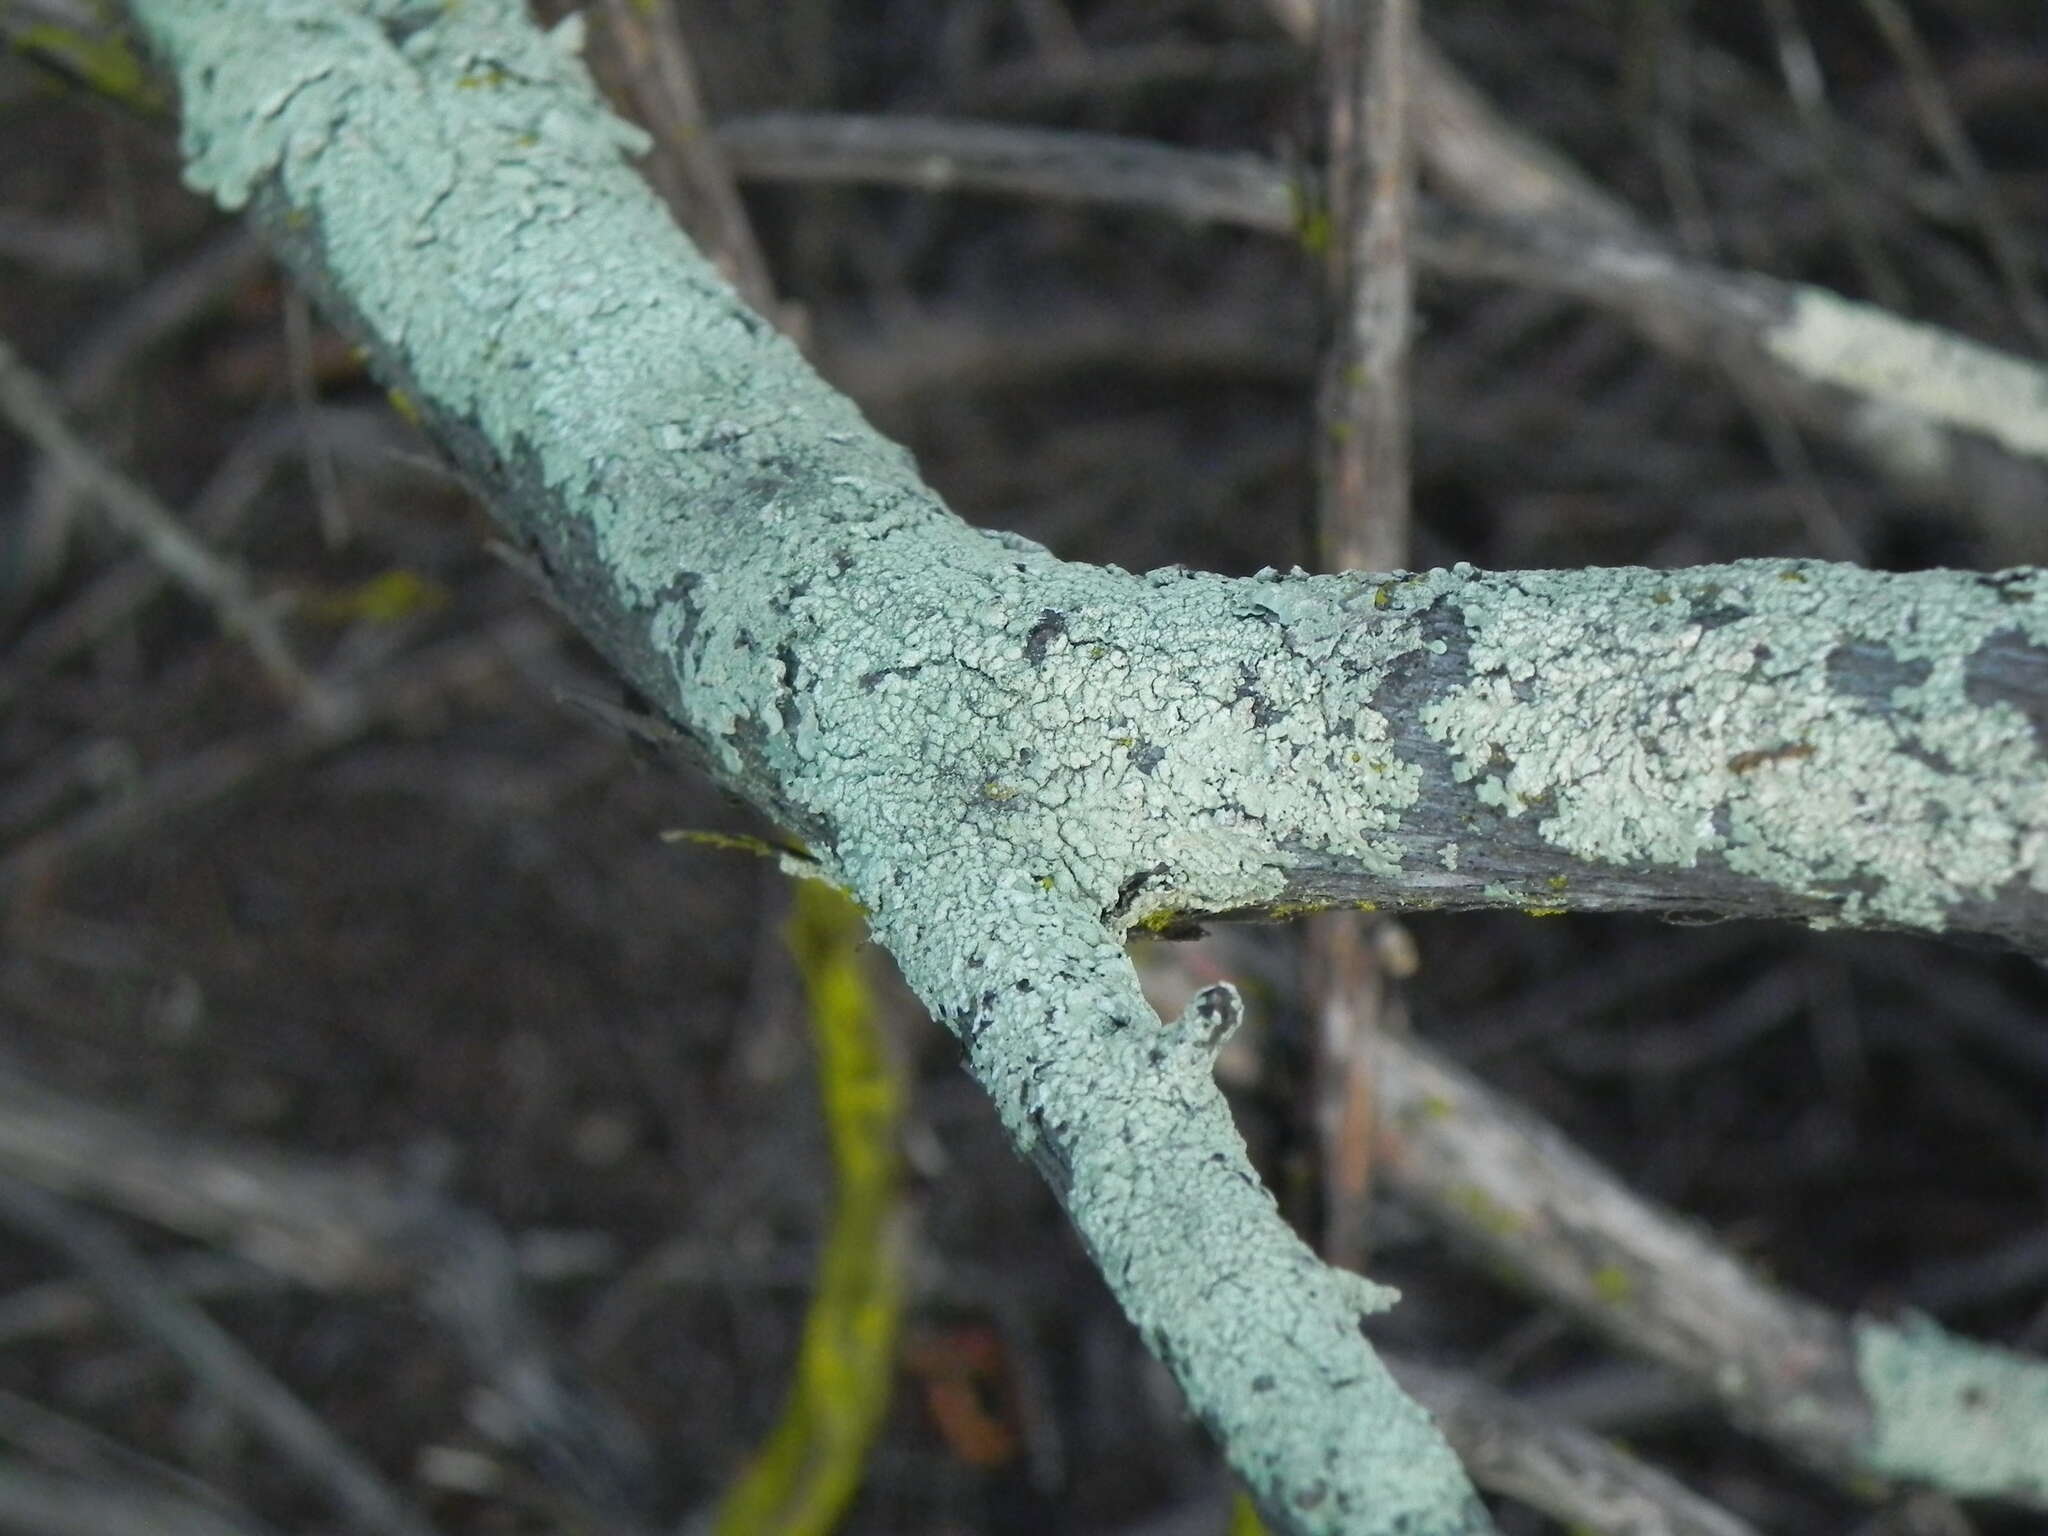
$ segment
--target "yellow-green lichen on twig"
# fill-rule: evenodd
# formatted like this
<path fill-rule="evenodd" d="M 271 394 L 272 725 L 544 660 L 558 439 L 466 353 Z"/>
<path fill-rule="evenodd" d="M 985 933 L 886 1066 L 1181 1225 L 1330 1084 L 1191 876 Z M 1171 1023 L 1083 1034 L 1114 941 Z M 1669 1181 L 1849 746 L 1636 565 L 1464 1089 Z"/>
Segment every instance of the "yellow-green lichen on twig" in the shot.
<path fill-rule="evenodd" d="M 856 1491 L 888 1405 L 902 1292 L 896 1140 L 903 1094 L 882 1038 L 860 914 L 845 896 L 817 881 L 798 882 L 785 935 L 803 981 L 836 1180 L 835 1204 L 788 1402 L 779 1423 L 719 1508 L 717 1536 L 806 1536 L 831 1530 Z"/>

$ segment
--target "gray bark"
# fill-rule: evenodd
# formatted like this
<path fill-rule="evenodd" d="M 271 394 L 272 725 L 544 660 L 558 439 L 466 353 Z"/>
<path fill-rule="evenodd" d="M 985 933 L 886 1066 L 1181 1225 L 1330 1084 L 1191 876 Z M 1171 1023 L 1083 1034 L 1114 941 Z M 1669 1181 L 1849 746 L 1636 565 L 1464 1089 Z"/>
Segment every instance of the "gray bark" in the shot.
<path fill-rule="evenodd" d="M 188 179 L 230 208 L 251 207 L 291 264 L 453 452 L 595 642 L 669 719 L 707 770 L 802 837 L 825 874 L 854 891 L 920 997 L 957 1033 L 1019 1147 L 1047 1173 L 1122 1303 L 1283 1531 L 1428 1533 L 1485 1529 L 1485 1515 L 1425 1416 L 1396 1391 L 1359 1331 L 1386 1294 L 1324 1267 L 1284 1226 L 1246 1158 L 1206 1067 L 1235 1002 L 1207 993 L 1174 1025 L 1150 1014 L 1122 948 L 1128 930 L 1326 902 L 1704 909 L 1983 932 L 2038 946 L 2048 923 L 2048 595 L 2038 574 L 1890 576 L 1783 560 L 1684 572 L 1217 577 L 1085 567 L 953 518 L 890 445 L 717 279 L 622 160 L 642 139 L 601 108 L 576 57 L 574 21 L 543 37 L 506 1 L 135 0 L 134 11 L 180 80 Z"/>

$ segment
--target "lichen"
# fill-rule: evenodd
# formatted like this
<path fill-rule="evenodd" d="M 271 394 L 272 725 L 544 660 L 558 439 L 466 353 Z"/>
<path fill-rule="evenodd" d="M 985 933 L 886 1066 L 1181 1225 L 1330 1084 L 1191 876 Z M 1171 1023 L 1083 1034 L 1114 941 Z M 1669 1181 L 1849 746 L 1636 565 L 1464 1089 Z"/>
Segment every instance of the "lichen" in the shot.
<path fill-rule="evenodd" d="M 1963 897 L 1987 898 L 2016 882 L 2048 890 L 2048 779 L 2032 723 L 2012 702 L 1972 696 L 1969 663 L 1994 635 L 2018 635 L 2031 647 L 2048 643 L 2048 612 L 2032 575 L 2005 582 L 1945 571 L 1905 577 L 1759 560 L 1667 577 L 1632 571 L 1555 572 L 1468 579 L 1453 598 L 1470 630 L 1470 679 L 1423 710 L 1425 728 L 1452 751 L 1455 775 L 1507 818 L 1535 815 L 1541 834 L 1570 855 L 1609 863 L 1693 867 L 1709 857 L 1795 892 L 1839 899 L 1843 916 L 1942 928 L 1948 908 Z M 1881 686 L 1851 686 L 1857 667 Z"/>
<path fill-rule="evenodd" d="M 1808 376 L 1873 397 L 1887 406 L 1887 437 L 1909 443 L 1923 461 L 1929 456 L 1923 436 L 1926 422 L 1938 422 L 1989 436 L 2016 453 L 2032 457 L 2048 454 L 2048 372 L 2024 359 L 1820 290 L 1801 288 L 1788 315 L 1765 331 L 1764 345 L 1776 358 Z"/>
<path fill-rule="evenodd" d="M 2038 1503 L 2048 1499 L 2048 1362 L 1955 1338 L 1925 1319 L 1911 1319 L 1901 1327 L 1866 1320 L 1856 1325 L 1855 1348 L 1858 1375 L 1871 1406 L 1873 1430 L 1866 1463 L 1885 1475 L 1923 1480 L 1961 1496 L 2008 1495 Z"/>

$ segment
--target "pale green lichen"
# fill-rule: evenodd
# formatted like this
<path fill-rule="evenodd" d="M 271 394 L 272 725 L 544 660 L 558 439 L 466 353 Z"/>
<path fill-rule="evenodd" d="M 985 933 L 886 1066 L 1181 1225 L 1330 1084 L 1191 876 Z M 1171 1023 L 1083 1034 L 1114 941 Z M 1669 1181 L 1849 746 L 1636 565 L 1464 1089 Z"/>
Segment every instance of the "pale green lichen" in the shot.
<path fill-rule="evenodd" d="M 137 9 L 184 82 L 192 180 L 234 206 L 274 179 L 288 232 L 318 246 L 324 280 L 381 343 L 380 362 L 433 416 L 475 436 L 520 535 L 614 591 L 579 594 L 728 780 L 800 813 L 823 873 L 856 893 L 922 998 L 951 1021 L 1018 1143 L 1046 1164 L 1111 1285 L 1265 1501 L 1300 1532 L 1464 1533 L 1486 1523 L 1452 1455 L 1376 1362 L 1358 1326 L 1387 1296 L 1323 1266 L 1287 1228 L 1251 1167 L 1188 1020 L 1164 1026 L 1144 1007 L 1119 929 L 1165 910 L 1269 901 L 1283 892 L 1291 849 L 1331 849 L 1368 868 L 1396 868 L 1391 834 L 1421 785 L 1371 701 L 1395 660 L 1413 650 L 1429 583 L 1399 584 L 1383 609 L 1357 579 L 1143 577 L 1064 564 L 1025 539 L 966 528 L 918 483 L 908 457 L 816 379 L 789 345 L 737 305 L 618 156 L 638 141 L 597 104 L 566 32 L 541 40 L 507 0 L 139 0 Z M 1340 753 L 1368 750 L 1382 771 L 1359 773 Z"/>
<path fill-rule="evenodd" d="M 1864 1319 L 1856 1325 L 1854 1342 L 1858 1375 L 1871 1407 L 1873 1429 L 1865 1464 L 1884 1475 L 1924 1481 L 1958 1495 L 2017 1497 L 2036 1504 L 2048 1503 L 2048 1361 L 1957 1339 L 1926 1319 L 1914 1319 L 1899 1327 Z"/>
<path fill-rule="evenodd" d="M 1855 303 L 1819 289 L 1798 288 L 1790 313 L 1766 330 L 1763 339 L 1767 351 L 1799 373 L 1883 401 L 1895 416 L 1922 418 L 1986 435 L 2018 454 L 2048 457 L 2048 372 L 2023 358 L 1975 343 L 1948 331 L 1907 321 L 1873 306 Z M 1925 444 L 1914 445 L 1924 458 Z"/>
<path fill-rule="evenodd" d="M 1507 817 L 1535 816 L 1543 836 L 1573 856 L 1616 864 L 1694 865 L 1708 857 L 1796 892 L 1839 897 L 1843 915 L 1939 928 L 1956 900 L 1989 897 L 2016 882 L 2048 890 L 2048 779 L 2032 723 L 2010 701 L 1972 698 L 1967 665 L 1993 635 L 2016 635 L 2034 647 L 2048 641 L 2048 616 L 2030 575 L 1998 585 L 1959 572 L 1893 577 L 1841 567 L 1805 568 L 1761 561 L 1686 572 L 1682 582 L 1637 571 L 1581 571 L 1471 579 L 1453 598 L 1471 630 L 1471 679 L 1423 710 L 1424 725 L 1452 751 L 1456 775 Z M 1853 649 L 1888 686 L 1867 698 L 1842 685 L 1834 664 Z"/>

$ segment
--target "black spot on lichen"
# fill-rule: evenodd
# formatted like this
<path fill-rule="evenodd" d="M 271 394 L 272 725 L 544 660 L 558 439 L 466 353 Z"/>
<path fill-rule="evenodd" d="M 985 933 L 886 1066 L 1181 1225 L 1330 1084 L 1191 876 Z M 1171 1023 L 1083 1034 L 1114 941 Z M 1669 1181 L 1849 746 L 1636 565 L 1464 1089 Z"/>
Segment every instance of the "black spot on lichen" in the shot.
<path fill-rule="evenodd" d="M 906 678 L 914 677 L 923 669 L 921 665 L 879 669 L 862 675 L 858 682 L 863 692 L 873 692 L 883 680 L 891 676 L 898 676 Z"/>
<path fill-rule="evenodd" d="M 2048 756 L 2048 650 L 2031 643 L 2020 632 L 2008 630 L 1992 634 L 1966 661 L 1964 675 L 1965 693 L 1970 702 L 1981 707 L 2002 702 L 2019 711 L 2030 724 L 2037 752 Z"/>
<path fill-rule="evenodd" d="M 1868 703 L 1888 712 L 1892 708 L 1891 695 L 1894 689 L 1919 686 L 1927 680 L 1933 665 L 1924 659 L 1900 660 L 1888 646 L 1860 642 L 1840 646 L 1827 657 L 1826 669 L 1831 692 Z"/>
<path fill-rule="evenodd" d="M 777 649 L 776 658 L 782 668 L 782 678 L 778 693 L 777 708 L 785 733 L 794 736 L 800 719 L 800 711 L 797 699 L 801 664 L 793 649 L 785 645 Z"/>
<path fill-rule="evenodd" d="M 1024 647 L 1025 658 L 1035 666 L 1042 666 L 1053 641 L 1066 633 L 1067 621 L 1063 613 L 1046 608 L 1027 635 Z"/>
<path fill-rule="evenodd" d="M 1102 915 L 1105 922 L 1113 926 L 1130 910 L 1137 897 L 1151 878 L 1166 873 L 1166 865 L 1160 864 L 1134 872 L 1120 884 L 1116 898 L 1110 909 Z"/>
<path fill-rule="evenodd" d="M 1283 718 L 1283 712 L 1277 709 L 1267 700 L 1259 686 L 1255 670 L 1248 663 L 1239 663 L 1240 683 L 1235 699 L 1250 700 L 1253 725 L 1260 730 Z"/>
<path fill-rule="evenodd" d="M 1132 751 L 1131 759 L 1135 767 L 1143 774 L 1152 775 L 1167 754 L 1164 748 L 1150 743 L 1141 743 Z"/>

